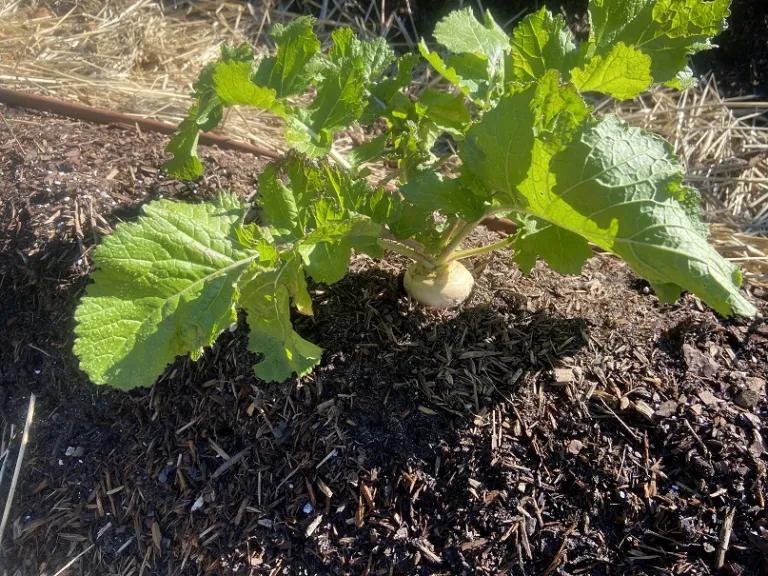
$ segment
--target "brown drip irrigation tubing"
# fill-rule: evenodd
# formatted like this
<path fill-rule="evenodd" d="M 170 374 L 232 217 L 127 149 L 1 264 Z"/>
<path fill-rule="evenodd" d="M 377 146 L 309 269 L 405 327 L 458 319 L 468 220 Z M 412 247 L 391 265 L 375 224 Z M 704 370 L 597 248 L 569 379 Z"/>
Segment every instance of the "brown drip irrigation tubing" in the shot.
<path fill-rule="evenodd" d="M 100 124 L 119 124 L 138 127 L 141 131 L 172 134 L 177 130 L 176 126 L 155 120 L 133 116 L 115 111 L 92 107 L 34 94 L 9 90 L 0 88 L 0 101 L 9 105 L 51 113 L 83 121 Z M 222 149 L 246 152 L 255 155 L 275 159 L 279 157 L 277 152 L 258 146 L 249 144 L 212 133 L 200 133 L 199 144 L 217 146 Z M 514 233 L 517 228 L 515 223 L 505 218 L 493 218 L 485 219 L 481 224 L 490 230 L 508 234 Z"/>

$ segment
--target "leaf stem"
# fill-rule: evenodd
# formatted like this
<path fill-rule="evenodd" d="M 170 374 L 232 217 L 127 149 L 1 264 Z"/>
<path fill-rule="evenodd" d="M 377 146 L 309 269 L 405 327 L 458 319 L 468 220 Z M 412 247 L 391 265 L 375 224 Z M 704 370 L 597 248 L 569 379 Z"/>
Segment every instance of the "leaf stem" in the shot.
<path fill-rule="evenodd" d="M 438 256 L 435 260 L 435 264 L 438 266 L 446 265 L 450 260 L 453 253 L 459 248 L 461 244 L 482 221 L 485 217 L 473 222 L 466 222 L 458 231 L 451 241 Z"/>
<path fill-rule="evenodd" d="M 433 269 L 436 267 L 434 262 L 432 262 L 429 258 L 415 250 L 395 241 L 382 238 L 378 240 L 378 245 L 385 249 L 402 255 L 410 258 L 417 262 L 426 268 Z"/>
<path fill-rule="evenodd" d="M 354 173 L 353 167 L 346 159 L 342 154 L 332 148 L 331 148 L 327 155 L 332 158 L 338 165 L 348 172 Z"/>
<path fill-rule="evenodd" d="M 465 250 L 457 250 L 449 257 L 446 263 L 494 251 L 505 247 L 511 244 L 514 240 L 514 236 L 509 236 L 493 244 Z"/>

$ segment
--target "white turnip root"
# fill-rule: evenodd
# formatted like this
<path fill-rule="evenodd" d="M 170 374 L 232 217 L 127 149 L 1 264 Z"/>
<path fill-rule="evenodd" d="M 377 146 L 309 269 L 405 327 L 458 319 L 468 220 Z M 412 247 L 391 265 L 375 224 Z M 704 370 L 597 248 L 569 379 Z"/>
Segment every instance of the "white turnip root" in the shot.
<path fill-rule="evenodd" d="M 474 283 L 473 277 L 463 264 L 457 261 L 453 261 L 437 269 L 428 269 L 418 263 L 412 264 L 406 271 L 404 278 L 404 286 L 409 295 L 415 300 L 426 306 L 444 309 L 458 306 L 468 298 L 472 290 Z"/>

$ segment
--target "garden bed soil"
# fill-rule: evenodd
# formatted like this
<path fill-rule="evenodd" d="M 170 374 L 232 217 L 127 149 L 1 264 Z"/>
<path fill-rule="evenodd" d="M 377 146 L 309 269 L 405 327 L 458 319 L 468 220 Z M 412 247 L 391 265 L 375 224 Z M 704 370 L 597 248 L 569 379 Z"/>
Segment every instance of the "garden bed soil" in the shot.
<path fill-rule="evenodd" d="M 201 148 L 207 176 L 197 185 L 171 181 L 157 172 L 166 138 L 0 107 L 8 123 L 0 128 L 0 395 L 2 442 L 23 424 L 31 392 L 38 396 L 35 417 L 0 561 L 8 574 L 51 575 L 83 551 L 70 573 L 84 574 L 713 574 L 721 562 L 727 574 L 756 574 L 768 571 L 765 380 L 768 376 L 768 328 L 761 323 L 721 319 L 691 296 L 664 307 L 626 266 L 608 255 L 598 254 L 577 277 L 560 276 L 541 265 L 524 278 L 504 252 L 470 262 L 478 285 L 469 302 L 455 311 L 437 312 L 416 307 L 403 293 L 400 278 L 405 262 L 395 257 L 380 261 L 356 256 L 350 276 L 333 286 L 312 286 L 316 316 L 295 319 L 298 332 L 326 349 L 322 363 L 310 376 L 275 386 L 255 379 L 243 329 L 227 334 L 196 363 L 180 358 L 152 388 L 125 393 L 91 385 L 71 354 L 73 310 L 87 283 L 93 245 L 120 221 L 134 219 L 142 202 L 162 196 L 188 200 L 208 198 L 220 187 L 251 195 L 262 160 Z M 756 290 L 751 296 L 764 314 L 768 306 Z M 19 433 L 11 446 L 9 469 L 15 462 Z M 472 241 L 488 241 L 483 230 Z"/>

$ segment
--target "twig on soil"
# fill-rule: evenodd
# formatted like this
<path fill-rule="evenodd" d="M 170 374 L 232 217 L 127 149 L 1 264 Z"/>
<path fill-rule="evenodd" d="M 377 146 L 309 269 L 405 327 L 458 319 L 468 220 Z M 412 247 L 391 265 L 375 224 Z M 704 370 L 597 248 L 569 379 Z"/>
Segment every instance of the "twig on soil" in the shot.
<path fill-rule="evenodd" d="M 542 576 L 548 576 L 553 573 L 558 566 L 562 562 L 562 557 L 570 535 L 578 524 L 574 523 L 565 531 L 561 544 L 557 551 L 553 560 L 549 567 L 545 570 Z"/>
<path fill-rule="evenodd" d="M 64 566 L 53 575 L 55 576 L 59 576 L 69 569 L 73 565 L 84 555 L 94 548 L 96 544 L 92 544 L 87 548 L 85 549 L 71 560 Z"/>
<path fill-rule="evenodd" d="M 31 393 L 26 420 L 15 468 L 10 487 L 2 519 L 0 523 L 0 548 L 1 550 L 3 537 L 6 525 L 10 515 L 11 507 L 22 465 L 34 413 L 35 401 L 35 395 Z"/>
<path fill-rule="evenodd" d="M 26 156 L 26 152 L 24 148 L 19 141 L 11 127 L 8 123 L 1 111 L 0 112 L 0 117 L 8 130 L 11 136 L 14 140 L 20 151 L 22 156 Z"/>
<path fill-rule="evenodd" d="M 604 407 L 621 425 L 632 437 L 634 439 L 639 442 L 640 438 L 614 411 L 610 408 L 602 398 L 599 398 L 600 401 Z"/>
<path fill-rule="evenodd" d="M 731 507 L 726 514 L 720 533 L 720 541 L 716 561 L 716 568 L 720 570 L 723 566 L 725 561 L 725 556 L 727 552 L 734 521 L 736 509 Z"/>

